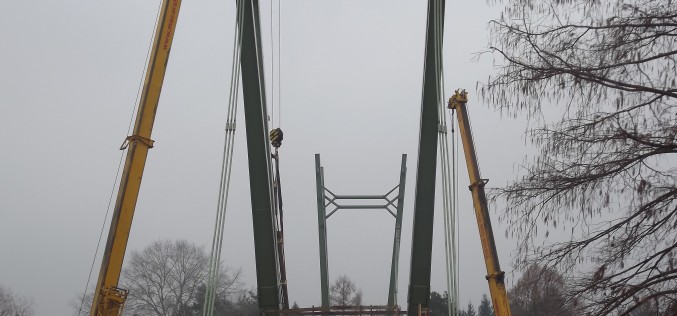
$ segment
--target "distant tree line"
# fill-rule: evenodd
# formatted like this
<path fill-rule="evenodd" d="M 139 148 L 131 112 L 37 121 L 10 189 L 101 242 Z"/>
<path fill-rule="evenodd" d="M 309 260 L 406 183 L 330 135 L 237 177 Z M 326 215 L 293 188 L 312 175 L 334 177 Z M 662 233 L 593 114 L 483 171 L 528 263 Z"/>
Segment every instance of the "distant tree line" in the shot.
<path fill-rule="evenodd" d="M 123 269 L 121 279 L 121 287 L 129 290 L 129 296 L 125 305 L 124 316 L 201 316 L 205 299 L 209 257 L 203 248 L 182 240 L 178 241 L 155 241 L 141 251 L 132 251 L 129 260 Z M 567 299 L 566 293 L 571 286 L 563 276 L 555 270 L 537 265 L 532 265 L 526 269 L 521 277 L 508 292 L 511 309 L 514 316 L 533 316 L 550 315 L 569 316 L 578 315 L 576 302 Z M 241 280 L 241 271 L 224 268 L 218 275 L 214 315 L 254 316 L 259 314 L 256 293 L 247 289 Z M 353 306 L 358 307 L 362 305 L 362 292 L 347 275 L 339 275 L 330 287 L 331 306 Z M 28 300 L 14 294 L 7 289 L 0 287 L 0 316 L 33 316 L 32 305 Z M 458 315 L 463 316 L 492 316 L 494 312 L 486 293 L 476 308 L 470 301 L 465 309 L 459 308 Z M 448 315 L 447 294 L 432 291 L 430 301 L 431 316 Z M 75 315 L 88 315 L 92 297 L 90 293 L 84 299 L 80 297 L 71 304 Z M 626 315 L 635 316 L 660 315 L 656 304 L 648 301 Z"/>
<path fill-rule="evenodd" d="M 204 308 L 208 270 L 209 256 L 203 248 L 184 240 L 172 241 L 155 241 L 140 251 L 132 251 L 123 269 L 121 276 L 120 287 L 129 291 L 123 314 L 127 316 L 201 316 Z M 224 268 L 218 273 L 214 309 L 214 315 L 245 316 L 259 316 L 257 296 L 253 290 L 249 290 L 241 280 L 241 271 Z M 339 275 L 330 287 L 331 306 L 352 306 L 357 307 L 362 305 L 362 292 L 347 275 Z M 93 294 L 89 293 L 72 301 L 71 306 L 74 315 L 89 315 Z M 0 300 L 0 316 L 28 316 L 33 314 L 5 314 Z M 5 292 L 0 287 L 0 295 Z M 293 308 L 299 308 L 295 302 Z"/>
<path fill-rule="evenodd" d="M 508 293 L 512 316 L 546 316 L 555 315 L 560 316 L 591 315 L 581 311 L 581 306 L 567 294 L 573 285 L 562 274 L 551 268 L 531 264 L 525 271 Z M 465 309 L 460 308 L 458 312 L 459 316 L 494 316 L 494 310 L 486 294 L 484 294 L 477 309 L 470 301 Z M 430 303 L 431 316 L 448 316 L 447 301 L 448 297 L 447 292 L 439 293 L 434 290 L 431 294 Z M 649 316 L 674 315 L 661 310 L 657 302 L 647 301 L 634 310 L 624 314 L 628 316 Z"/>
<path fill-rule="evenodd" d="M 494 312 L 491 303 L 486 294 L 484 294 L 477 309 L 470 301 L 465 309 L 459 308 L 458 315 L 463 316 L 493 316 Z M 447 303 L 448 297 L 448 292 L 439 293 L 434 290 L 431 294 L 429 307 L 431 316 L 445 316 L 449 315 L 449 311 Z"/>
<path fill-rule="evenodd" d="M 30 316 L 34 315 L 32 307 L 32 302 L 26 298 L 25 298 L 14 293 L 10 290 L 0 285 L 0 316 Z"/>
<path fill-rule="evenodd" d="M 537 265 L 531 265 L 523 274 L 514 286 L 509 290 L 508 295 L 512 316 L 544 316 L 548 315 L 569 316 L 575 315 L 573 305 L 565 299 L 565 292 L 567 285 L 563 276 L 554 270 L 541 267 Z M 459 308 L 458 315 L 463 316 L 494 316 L 494 311 L 492 303 L 484 293 L 477 308 L 470 301 L 465 309 Z M 432 316 L 448 316 L 447 300 L 448 296 L 446 290 L 443 294 L 433 291 L 431 295 L 430 306 Z"/>
<path fill-rule="evenodd" d="M 184 240 L 176 241 L 155 241 L 141 251 L 132 251 L 122 271 L 120 286 L 129 291 L 123 315 L 128 316 L 201 316 L 204 305 L 208 273 L 209 255 L 203 248 Z M 247 289 L 241 280 L 241 271 L 224 268 L 218 273 L 214 311 L 215 315 L 253 316 L 258 315 L 258 307 L 256 293 Z M 93 295 L 90 293 L 83 298 L 82 296 L 70 303 L 75 315 L 89 315 Z"/>

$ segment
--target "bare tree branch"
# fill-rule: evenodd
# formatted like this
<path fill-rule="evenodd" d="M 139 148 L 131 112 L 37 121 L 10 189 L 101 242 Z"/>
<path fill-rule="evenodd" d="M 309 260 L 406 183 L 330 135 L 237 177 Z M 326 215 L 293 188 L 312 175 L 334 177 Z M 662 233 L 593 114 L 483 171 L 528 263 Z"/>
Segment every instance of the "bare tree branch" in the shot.
<path fill-rule="evenodd" d="M 483 99 L 514 116 L 525 115 L 533 125 L 526 135 L 539 152 L 523 166 L 522 174 L 516 180 L 493 192 L 494 201 L 505 200 L 507 208 L 500 218 L 512 227 L 509 232 L 519 239 L 517 262 L 522 268 L 534 263 L 570 273 L 574 283 L 567 295 L 568 300 L 587 313 L 595 315 L 634 315 L 640 310 L 651 308 L 667 315 L 677 309 L 677 278 L 675 272 L 677 249 L 677 72 L 677 3 L 671 0 L 617 0 L 604 2 L 583 0 L 551 1 L 505 0 L 506 7 L 501 18 L 491 23 L 490 49 L 505 61 L 497 67 L 499 73 L 478 89 Z M 570 231 L 570 237 L 563 240 L 547 241 L 550 230 Z M 538 230 L 545 231 L 545 243 Z"/>

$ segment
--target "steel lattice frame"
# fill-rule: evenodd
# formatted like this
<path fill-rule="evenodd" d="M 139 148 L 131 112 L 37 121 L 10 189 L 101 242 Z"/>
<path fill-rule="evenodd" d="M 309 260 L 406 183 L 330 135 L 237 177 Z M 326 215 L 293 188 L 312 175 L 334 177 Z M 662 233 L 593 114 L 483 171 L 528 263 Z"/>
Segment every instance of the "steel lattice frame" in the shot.
<path fill-rule="evenodd" d="M 396 220 L 395 225 L 389 290 L 388 297 L 388 309 L 395 310 L 397 303 L 397 287 L 402 219 L 407 169 L 406 165 L 407 155 L 403 153 L 401 163 L 399 184 L 383 195 L 339 195 L 334 193 L 324 185 L 324 170 L 320 161 L 320 154 L 315 154 L 315 163 L 317 194 L 319 240 L 320 257 L 321 289 L 322 307 L 326 308 L 330 307 L 329 294 L 328 267 L 327 240 L 326 220 L 340 209 L 379 209 L 388 211 Z M 342 204 L 341 202 L 350 200 L 357 201 L 370 201 L 381 202 L 386 204 Z M 327 212 L 329 206 L 334 208 Z"/>

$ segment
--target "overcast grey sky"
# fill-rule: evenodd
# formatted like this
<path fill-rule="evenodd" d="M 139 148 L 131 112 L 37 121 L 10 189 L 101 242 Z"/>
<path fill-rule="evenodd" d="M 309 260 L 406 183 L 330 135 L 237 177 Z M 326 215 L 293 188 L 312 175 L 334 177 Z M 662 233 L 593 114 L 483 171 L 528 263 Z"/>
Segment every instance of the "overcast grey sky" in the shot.
<path fill-rule="evenodd" d="M 118 148 L 126 136 L 159 1 L 0 0 L 0 147 L 3 153 L 0 163 L 0 284 L 34 300 L 37 315 L 69 315 L 69 304 L 84 288 L 120 157 Z M 285 212 L 286 249 L 290 298 L 301 306 L 320 305 L 314 170 L 314 153 L 321 153 L 326 172 L 326 185 L 338 194 L 382 194 L 397 183 L 401 153 L 410 154 L 399 280 L 399 304 L 406 305 L 423 65 L 426 1 L 288 0 L 282 1 L 281 70 L 281 125 L 286 137 L 281 149 Z M 200 0 L 183 2 L 154 130 L 155 148 L 150 151 L 128 250 L 139 249 L 158 239 L 183 239 L 210 247 L 216 203 L 231 59 L 235 1 Z M 486 6 L 484 1 L 452 0 L 447 2 L 444 56 L 447 95 L 460 86 L 471 91 L 470 115 L 483 174 L 494 186 L 514 178 L 515 164 L 524 156 L 523 122 L 501 119 L 500 113 L 485 108 L 473 92 L 477 81 L 485 81 L 492 71 L 491 56 L 473 62 L 473 53 L 486 49 L 488 20 L 498 16 L 500 8 Z M 342 211 L 331 217 L 328 224 L 330 278 L 346 273 L 363 289 L 365 304 L 386 303 L 394 219 L 388 213 L 375 211 Z M 243 119 L 240 115 L 224 246 L 224 261 L 229 267 L 242 268 L 249 287 L 256 287 Z M 462 305 L 488 292 L 478 233 L 467 186 L 467 172 L 460 160 L 460 288 Z M 441 291 L 446 289 L 441 212 L 437 212 L 431 289 Z M 504 238 L 505 226 L 495 228 L 503 269 L 511 272 L 510 255 L 515 242 Z M 261 1 L 266 61 L 271 57 L 269 25 L 270 1 Z M 97 258 L 93 283 L 100 266 Z M 498 225 L 496 213 L 492 211 L 494 225 Z"/>

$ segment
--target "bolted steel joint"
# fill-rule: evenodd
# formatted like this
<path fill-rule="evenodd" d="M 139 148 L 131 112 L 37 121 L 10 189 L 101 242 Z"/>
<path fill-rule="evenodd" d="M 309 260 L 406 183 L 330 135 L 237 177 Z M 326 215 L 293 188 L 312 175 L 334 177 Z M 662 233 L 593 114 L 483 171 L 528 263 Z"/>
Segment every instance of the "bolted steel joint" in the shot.
<path fill-rule="evenodd" d="M 499 271 L 494 274 L 491 274 L 484 277 L 488 280 L 492 279 L 496 279 L 496 281 L 500 283 L 504 283 L 505 273 L 504 271 Z"/>

